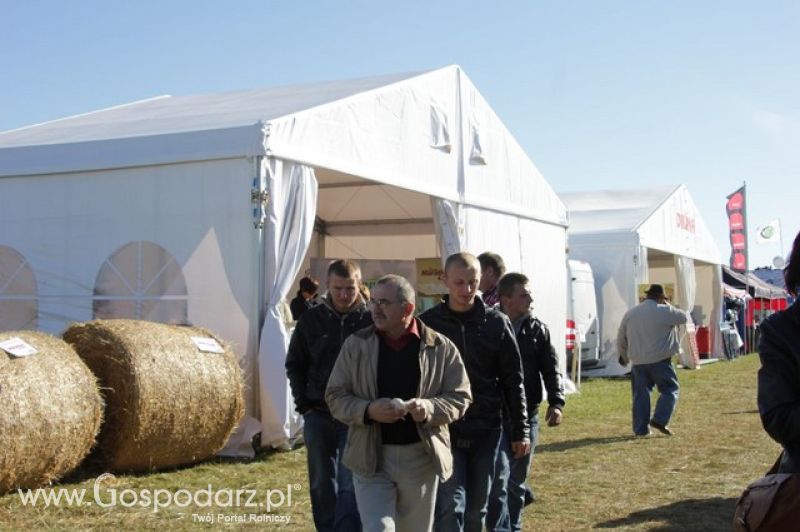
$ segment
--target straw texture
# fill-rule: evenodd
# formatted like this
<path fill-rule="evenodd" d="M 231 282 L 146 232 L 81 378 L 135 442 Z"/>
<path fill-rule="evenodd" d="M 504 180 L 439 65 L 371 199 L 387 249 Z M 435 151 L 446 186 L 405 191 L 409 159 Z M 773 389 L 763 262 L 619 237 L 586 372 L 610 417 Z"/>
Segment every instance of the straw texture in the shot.
<path fill-rule="evenodd" d="M 200 328 L 176 326 L 136 320 L 99 320 L 72 325 L 64 334 L 64 339 L 71 344 L 97 377 L 106 401 L 105 421 L 100 431 L 97 446 L 91 457 L 92 461 L 112 470 L 145 471 L 190 464 L 211 456 L 223 448 L 244 412 L 243 390 L 239 366 L 234 352 L 210 332 Z M 200 351 L 190 337 L 214 338 L 225 349 L 223 354 Z"/>
<path fill-rule="evenodd" d="M 0 342 L 17 337 L 37 349 L 37 353 L 27 357 L 17 358 L 0 349 L 0 494 L 18 488 L 32 488 L 42 486 L 58 479 L 78 466 L 91 449 L 101 424 L 103 408 L 102 399 L 94 376 L 70 346 L 60 339 L 42 333 L 30 331 L 0 332 Z"/>

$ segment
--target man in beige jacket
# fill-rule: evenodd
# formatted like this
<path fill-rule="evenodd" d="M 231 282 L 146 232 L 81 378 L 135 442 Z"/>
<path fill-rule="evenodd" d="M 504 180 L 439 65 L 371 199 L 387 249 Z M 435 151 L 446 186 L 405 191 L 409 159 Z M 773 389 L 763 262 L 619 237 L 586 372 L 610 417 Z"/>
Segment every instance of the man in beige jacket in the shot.
<path fill-rule="evenodd" d="M 333 416 L 349 426 L 349 432 L 342 462 L 353 472 L 356 496 L 364 530 L 368 532 L 378 530 L 420 531 L 432 529 L 438 479 L 445 480 L 453 473 L 448 424 L 463 416 L 471 400 L 469 381 L 458 350 L 451 341 L 414 318 L 415 293 L 407 279 L 396 275 L 388 275 L 379 279 L 373 289 L 370 304 L 374 325 L 356 332 L 345 341 L 328 382 L 325 398 Z"/>

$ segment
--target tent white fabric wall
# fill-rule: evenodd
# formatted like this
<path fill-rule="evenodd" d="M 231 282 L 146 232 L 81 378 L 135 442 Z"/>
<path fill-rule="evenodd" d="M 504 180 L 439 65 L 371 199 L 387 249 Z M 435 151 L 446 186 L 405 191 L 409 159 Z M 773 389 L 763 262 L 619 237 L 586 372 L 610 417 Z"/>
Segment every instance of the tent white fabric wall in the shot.
<path fill-rule="evenodd" d="M 638 302 L 638 284 L 661 282 L 674 282 L 677 290 L 677 302 L 680 307 L 692 311 L 700 302 L 714 341 L 713 354 L 721 355 L 718 317 L 721 301 L 720 254 L 685 185 L 675 187 L 634 190 L 594 191 L 560 194 L 568 207 L 570 222 L 568 237 L 570 258 L 587 261 L 593 268 L 601 330 L 600 346 L 602 367 L 584 371 L 591 375 L 617 375 L 625 371 L 617 362 L 616 337 L 619 324 L 625 312 Z M 703 288 L 696 287 L 700 280 Z"/>
<path fill-rule="evenodd" d="M 249 198 L 242 194 L 231 194 L 231 190 L 249 190 L 255 169 L 251 161 L 244 159 L 153 166 L 144 172 L 138 169 L 122 169 L 54 176 L 9 177 L 0 179 L 0 196 L 6 199 L 0 217 L 3 229 L 0 240 L 26 257 L 38 279 L 39 329 L 58 336 L 71 322 L 92 320 L 97 274 L 107 259 L 122 246 L 135 242 L 151 242 L 167 250 L 181 267 L 187 290 L 188 322 L 211 329 L 231 343 L 237 353 L 254 353 L 258 344 L 258 297 L 255 288 L 258 281 L 258 246 L 252 226 Z M 116 299 L 133 303 L 170 299 L 168 291 L 150 290 L 145 273 L 138 265 L 140 257 L 133 257 L 133 261 L 118 265 L 124 279 L 130 281 L 131 294 Z M 255 358 L 241 356 L 240 361 L 249 394 L 257 386 Z M 138 278 L 142 289 L 135 289 Z M 156 319 L 144 314 L 143 319 Z"/>
<path fill-rule="evenodd" d="M 436 253 L 434 234 L 439 234 L 441 251 L 500 251 L 512 269 L 520 268 L 532 277 L 542 318 L 550 325 L 554 342 L 562 358 L 566 296 L 565 245 L 566 211 L 563 204 L 460 68 L 454 65 L 431 72 L 222 94 L 157 98 L 11 131 L 0 133 L 0 194 L 13 208 L 0 212 L 4 227 L 0 245 L 11 245 L 26 257 L 39 280 L 40 327 L 58 333 L 69 321 L 90 319 L 93 281 L 108 255 L 130 240 L 148 240 L 162 245 L 182 268 L 188 291 L 189 321 L 216 331 L 236 346 L 248 381 L 247 417 L 231 452 L 245 451 L 252 433 L 261 430 L 263 444 L 280 445 L 291 437 L 296 428 L 283 367 L 286 339 L 275 306 L 285 295 L 307 252 L 324 254 L 327 247 L 375 258 L 415 258 L 410 253 Z M 326 230 L 312 239 L 311 227 L 322 222 Z M 269 204 L 250 203 L 251 191 L 256 200 L 267 193 Z"/>
<path fill-rule="evenodd" d="M 300 426 L 283 372 L 275 369 L 282 368 L 289 340 L 278 306 L 286 297 L 304 257 L 311 239 L 317 207 L 317 183 L 313 169 L 307 166 L 276 159 L 265 160 L 263 169 L 268 177 L 266 185 L 270 195 L 264 236 L 266 246 L 264 258 L 265 264 L 263 283 L 267 311 L 263 317 L 258 358 L 262 392 L 260 396 L 262 423 L 262 444 L 276 446 L 282 445 L 286 439 L 294 436 Z M 248 440 L 251 435 L 245 435 Z"/>

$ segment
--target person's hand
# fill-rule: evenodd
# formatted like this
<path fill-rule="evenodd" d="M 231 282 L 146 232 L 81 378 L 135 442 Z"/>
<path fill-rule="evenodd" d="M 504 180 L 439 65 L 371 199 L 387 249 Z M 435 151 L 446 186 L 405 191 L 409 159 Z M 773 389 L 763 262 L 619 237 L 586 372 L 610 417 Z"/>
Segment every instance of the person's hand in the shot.
<path fill-rule="evenodd" d="M 424 401 L 418 398 L 414 398 L 406 401 L 406 409 L 410 415 L 415 422 L 422 423 L 428 420 L 428 414 Z"/>
<path fill-rule="evenodd" d="M 374 421 L 380 423 L 393 423 L 403 418 L 406 414 L 406 410 L 405 406 L 401 407 L 391 399 L 387 398 L 379 398 L 371 402 L 368 407 L 367 413 L 369 418 Z"/>
<path fill-rule="evenodd" d="M 563 417 L 563 413 L 560 407 L 554 406 L 550 406 L 547 411 L 545 418 L 547 425 L 553 427 L 561 424 Z"/>
<path fill-rule="evenodd" d="M 523 457 L 530 453 L 530 440 L 526 438 L 526 439 L 519 441 L 515 441 L 511 443 L 512 453 L 513 451 L 513 458 L 518 459 Z"/>

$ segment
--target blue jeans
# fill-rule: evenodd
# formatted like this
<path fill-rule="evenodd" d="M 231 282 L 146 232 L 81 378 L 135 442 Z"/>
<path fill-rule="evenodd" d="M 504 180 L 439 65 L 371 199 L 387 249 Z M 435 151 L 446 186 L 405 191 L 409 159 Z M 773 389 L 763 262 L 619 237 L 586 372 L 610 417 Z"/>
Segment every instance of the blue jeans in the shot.
<path fill-rule="evenodd" d="M 512 531 L 521 531 L 521 518 L 524 502 L 527 478 L 530 470 L 538 435 L 538 416 L 535 412 L 529 420 L 531 447 L 530 453 L 522 458 L 514 459 L 512 454 L 510 435 L 507 429 L 503 431 L 495 465 L 495 475 L 489 499 L 487 518 L 487 530 L 499 532 Z"/>
<path fill-rule="evenodd" d="M 482 532 L 489 493 L 494 472 L 494 464 L 501 433 L 501 428 L 473 431 L 465 434 L 451 427 L 451 442 L 453 458 L 453 475 L 445 482 L 440 485 L 436 500 L 434 529 L 438 532 L 454 532 L 459 531 Z"/>
<path fill-rule="evenodd" d="M 354 490 L 352 474 L 340 461 L 346 442 L 348 427 L 335 419 L 329 413 L 316 410 L 310 410 L 304 414 L 304 438 L 306 447 L 312 510 L 315 526 L 318 531 L 359 531 L 361 527 Z"/>
<path fill-rule="evenodd" d="M 658 389 L 659 395 L 652 417 L 652 421 L 666 426 L 672 417 L 679 394 L 679 383 L 670 359 L 666 359 L 659 362 L 647 364 L 637 364 L 632 366 L 631 371 L 632 403 L 633 433 L 637 435 L 648 434 L 650 418 L 650 395 L 654 386 Z"/>

